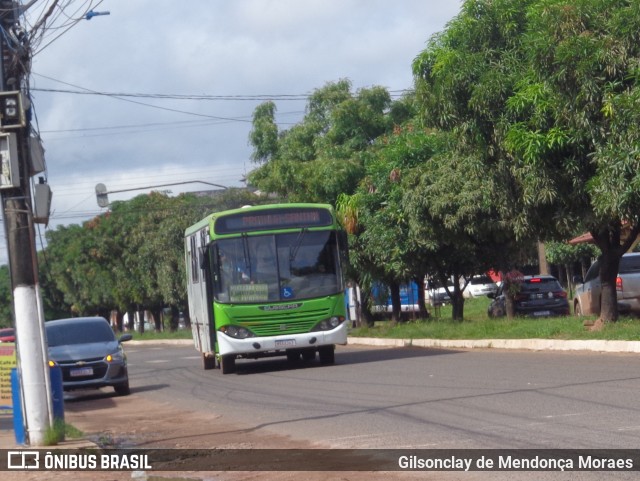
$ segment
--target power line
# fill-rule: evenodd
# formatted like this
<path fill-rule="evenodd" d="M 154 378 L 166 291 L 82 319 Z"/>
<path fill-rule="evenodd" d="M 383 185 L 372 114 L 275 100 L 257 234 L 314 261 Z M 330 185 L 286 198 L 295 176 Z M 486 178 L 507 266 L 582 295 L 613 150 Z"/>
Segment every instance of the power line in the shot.
<path fill-rule="evenodd" d="M 253 120 L 242 118 L 237 118 L 217 116 L 192 112 L 155 105 L 137 101 L 115 94 L 111 94 L 102 92 L 98 92 L 87 88 L 65 82 L 57 79 L 33 72 L 31 74 L 73 87 L 80 89 L 84 92 L 90 93 L 94 95 L 102 95 L 113 99 L 160 110 L 206 118 L 220 120 L 251 123 Z"/>
<path fill-rule="evenodd" d="M 32 91 L 81 95 L 92 95 L 112 97 L 150 98 L 155 99 L 184 100 L 230 101 L 267 101 L 271 100 L 286 101 L 305 101 L 310 98 L 310 94 L 283 94 L 271 95 L 267 94 L 249 95 L 207 95 L 185 94 L 159 94 L 137 93 L 111 92 L 105 92 L 61 89 L 39 88 L 31 88 Z"/>

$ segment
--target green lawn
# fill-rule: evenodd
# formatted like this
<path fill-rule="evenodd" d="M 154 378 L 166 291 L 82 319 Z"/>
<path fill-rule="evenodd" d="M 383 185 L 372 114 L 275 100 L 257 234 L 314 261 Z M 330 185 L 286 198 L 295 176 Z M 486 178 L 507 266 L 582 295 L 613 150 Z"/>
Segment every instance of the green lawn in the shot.
<path fill-rule="evenodd" d="M 414 339 L 426 338 L 437 339 L 525 339 L 530 338 L 565 339 L 640 340 L 640 319 L 621 318 L 618 322 L 609 324 L 601 332 L 590 332 L 584 326 L 585 319 L 595 319 L 595 317 L 588 318 L 571 316 L 554 318 L 517 318 L 510 321 L 506 318 L 492 319 L 487 316 L 488 298 L 466 299 L 464 313 L 465 320 L 457 323 L 451 319 L 451 306 L 446 306 L 433 310 L 428 320 L 414 320 L 404 323 L 395 324 L 388 321 L 379 321 L 371 328 L 357 328 L 351 330 L 350 335 L 358 337 L 368 337 Z"/>

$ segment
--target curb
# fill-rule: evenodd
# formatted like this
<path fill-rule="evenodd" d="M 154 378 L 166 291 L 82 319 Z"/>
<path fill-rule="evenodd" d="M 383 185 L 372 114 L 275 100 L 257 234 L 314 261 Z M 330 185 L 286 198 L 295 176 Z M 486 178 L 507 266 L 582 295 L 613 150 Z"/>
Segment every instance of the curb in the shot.
<path fill-rule="evenodd" d="M 418 339 L 393 339 L 348 337 L 348 343 L 354 345 L 364 345 L 394 347 L 420 347 L 443 348 L 484 349 L 502 349 L 546 351 L 581 351 L 604 352 L 633 353 L 640 353 L 640 341 L 596 340 L 560 340 L 538 339 L 498 339 L 464 340 Z"/>
<path fill-rule="evenodd" d="M 412 347 L 435 348 L 484 349 L 505 349 L 542 351 L 546 350 L 553 351 L 583 351 L 619 353 L 640 353 L 640 341 L 602 340 L 561 340 L 539 339 L 491 339 L 469 340 L 417 339 L 398 339 L 380 338 L 348 337 L 348 345 L 362 345 L 386 347 Z M 189 339 L 177 339 L 171 340 L 128 341 L 126 345 L 192 345 L 193 341 Z"/>

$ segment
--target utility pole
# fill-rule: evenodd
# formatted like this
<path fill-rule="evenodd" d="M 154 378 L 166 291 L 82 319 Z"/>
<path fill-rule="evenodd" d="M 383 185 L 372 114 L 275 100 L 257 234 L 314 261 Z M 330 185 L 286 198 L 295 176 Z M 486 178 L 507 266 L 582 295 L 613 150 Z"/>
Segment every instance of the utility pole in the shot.
<path fill-rule="evenodd" d="M 28 78 L 31 54 L 27 36 L 19 23 L 20 2 L 11 0 L 0 0 L 0 25 L 2 32 L 0 39 L 0 154 L 1 158 L 0 189 L 12 284 L 18 359 L 18 372 L 21 385 L 24 419 L 28 445 L 42 445 L 53 418 L 49 370 L 47 360 L 43 310 L 38 288 L 33 209 L 30 185 L 30 179 L 34 172 L 35 146 L 30 135 L 28 85 Z"/>

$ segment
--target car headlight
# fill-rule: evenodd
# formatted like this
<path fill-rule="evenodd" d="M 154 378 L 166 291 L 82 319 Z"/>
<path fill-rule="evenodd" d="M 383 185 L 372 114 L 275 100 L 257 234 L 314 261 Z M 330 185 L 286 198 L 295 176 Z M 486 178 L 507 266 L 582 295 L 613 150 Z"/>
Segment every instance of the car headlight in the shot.
<path fill-rule="evenodd" d="M 321 321 L 310 331 L 326 331 L 334 329 L 340 325 L 346 319 L 342 316 L 335 316 Z"/>
<path fill-rule="evenodd" d="M 108 355 L 105 357 L 105 361 L 109 363 L 116 362 L 124 362 L 125 358 L 125 356 L 123 352 L 122 351 L 118 351 Z"/>
<path fill-rule="evenodd" d="M 240 326 L 230 325 L 220 327 L 219 331 L 224 333 L 229 336 L 238 339 L 244 339 L 255 336 L 250 330 L 244 327 Z"/>

